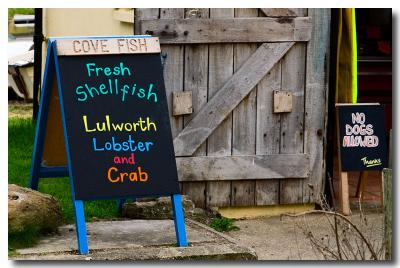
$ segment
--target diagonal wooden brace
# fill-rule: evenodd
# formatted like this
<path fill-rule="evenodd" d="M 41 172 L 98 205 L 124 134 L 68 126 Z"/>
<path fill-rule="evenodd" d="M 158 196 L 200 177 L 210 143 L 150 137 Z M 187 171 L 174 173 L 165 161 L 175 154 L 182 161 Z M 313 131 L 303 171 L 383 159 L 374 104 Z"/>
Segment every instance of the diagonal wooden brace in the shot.
<path fill-rule="evenodd" d="M 265 43 L 260 46 L 242 66 L 224 85 L 204 107 L 199 112 L 178 135 L 174 140 L 175 156 L 191 156 L 196 150 L 209 136 L 217 127 L 231 112 L 250 92 L 258 83 L 273 67 L 286 53 L 296 42 L 286 42 L 284 43 Z"/>

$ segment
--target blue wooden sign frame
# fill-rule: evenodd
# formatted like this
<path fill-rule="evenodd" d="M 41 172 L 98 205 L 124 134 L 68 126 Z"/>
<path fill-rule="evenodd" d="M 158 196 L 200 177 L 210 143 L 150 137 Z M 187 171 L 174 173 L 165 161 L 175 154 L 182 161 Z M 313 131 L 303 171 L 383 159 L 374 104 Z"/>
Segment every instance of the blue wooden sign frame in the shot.
<path fill-rule="evenodd" d="M 117 38 L 148 38 L 151 36 L 103 36 L 99 37 L 77 37 L 53 38 L 49 39 L 42 88 L 39 111 L 36 129 L 31 168 L 29 184 L 30 189 L 38 190 L 39 178 L 46 178 L 69 177 L 71 190 L 77 237 L 78 247 L 79 254 L 88 254 L 89 250 L 88 245 L 83 200 L 79 200 L 75 199 L 74 186 L 73 182 L 71 161 L 69 147 L 66 130 L 65 114 L 64 105 L 62 97 L 62 88 L 56 45 L 56 41 L 62 39 L 81 39 L 88 38 L 92 39 Z M 42 160 L 46 129 L 47 118 L 52 90 L 54 75 L 56 76 L 64 135 L 68 166 L 62 166 L 46 167 L 41 164 Z M 171 196 L 176 236 L 177 242 L 177 246 L 184 247 L 188 245 L 186 234 L 182 204 L 180 194 L 173 194 Z M 119 211 L 126 199 L 119 199 L 117 206 Z"/>

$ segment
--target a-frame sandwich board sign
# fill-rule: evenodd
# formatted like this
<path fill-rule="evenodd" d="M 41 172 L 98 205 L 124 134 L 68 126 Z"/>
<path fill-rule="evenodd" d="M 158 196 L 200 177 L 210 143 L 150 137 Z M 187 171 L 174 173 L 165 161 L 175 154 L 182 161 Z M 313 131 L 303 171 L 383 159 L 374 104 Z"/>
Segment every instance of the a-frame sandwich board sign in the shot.
<path fill-rule="evenodd" d="M 169 118 L 160 54 L 159 38 L 148 36 L 114 36 L 112 37 L 70 37 L 49 39 L 32 160 L 30 179 L 30 187 L 37 190 L 39 178 L 69 177 L 75 218 L 79 253 L 88 254 L 88 246 L 84 213 L 84 200 L 112 199 L 123 200 L 127 198 L 167 196 L 171 196 L 177 242 L 177 246 L 187 246 L 186 234 Z M 52 134 L 46 130 L 50 101 L 56 91 L 58 95 L 67 162 L 65 166 L 47 166 L 42 161 L 45 138 Z"/>
<path fill-rule="evenodd" d="M 363 191 L 369 171 L 379 172 L 382 178 L 382 170 L 388 166 L 388 160 L 387 145 L 385 129 L 385 117 L 384 106 L 377 103 L 336 103 L 336 124 L 337 146 L 337 152 L 339 176 L 339 195 L 340 211 L 345 215 L 351 215 L 349 193 L 348 172 L 360 172 L 359 182 L 357 186 L 356 195 L 362 202 L 363 196 Z"/>

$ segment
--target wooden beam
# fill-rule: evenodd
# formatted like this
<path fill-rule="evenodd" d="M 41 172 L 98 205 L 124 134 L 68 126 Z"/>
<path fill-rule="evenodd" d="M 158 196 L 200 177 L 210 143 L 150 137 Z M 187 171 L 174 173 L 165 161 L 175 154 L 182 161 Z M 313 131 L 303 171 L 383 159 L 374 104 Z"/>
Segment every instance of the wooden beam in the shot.
<path fill-rule="evenodd" d="M 349 194 L 348 173 L 340 171 L 339 176 L 339 197 L 340 211 L 343 215 L 348 216 L 351 214 L 349 196 Z"/>
<path fill-rule="evenodd" d="M 209 54 L 209 46 L 206 44 L 198 44 L 192 45 L 185 46 L 184 69 L 184 90 L 191 90 L 193 93 L 193 113 L 189 115 L 185 115 L 183 119 L 183 126 L 186 126 L 202 107 L 207 103 L 208 81 L 208 68 L 209 64 L 208 60 Z M 206 208 L 206 182 L 186 182 L 182 184 L 182 194 L 188 195 L 194 203 L 196 207 Z M 207 8 L 196 9 L 192 8 L 187 8 L 185 11 L 185 18 L 191 19 L 200 18 L 205 18 L 209 17 L 209 9 Z M 194 154 L 194 156 L 205 156 L 207 151 L 206 142 L 198 148 Z"/>
<path fill-rule="evenodd" d="M 167 100 L 172 135 L 173 139 L 182 130 L 183 126 L 183 117 L 174 117 L 172 113 L 172 91 L 183 91 L 182 87 L 184 82 L 184 45 L 177 45 L 175 46 L 163 46 L 162 51 L 163 56 L 165 56 L 164 67 L 164 77 Z M 180 8 L 160 8 L 160 19 L 179 19 L 184 18 L 184 9 Z"/>
<path fill-rule="evenodd" d="M 305 75 L 306 55 L 306 43 L 296 43 L 290 51 L 286 54 L 281 63 L 282 64 L 281 69 L 282 73 L 281 77 L 282 81 L 282 89 L 290 91 L 292 94 L 292 113 L 282 113 L 280 116 L 280 153 L 289 153 L 293 154 L 304 153 L 304 131 L 307 131 L 304 127 L 304 110 L 305 88 Z M 294 179 L 280 180 L 279 183 L 279 204 L 294 204 L 302 203 L 303 199 L 303 189 L 304 179 L 292 178 Z M 301 15 L 306 17 L 307 13 L 306 9 L 301 11 Z"/>
<path fill-rule="evenodd" d="M 303 183 L 303 203 L 313 202 L 317 202 L 321 200 L 321 194 L 323 191 L 325 180 L 325 153 L 327 123 L 326 119 L 328 107 L 327 103 L 328 99 L 329 56 L 330 34 L 330 25 L 331 9 L 309 9 L 308 15 L 312 18 L 313 31 L 311 39 L 307 46 L 306 73 L 305 107 L 304 126 L 305 131 L 304 142 L 304 152 L 310 156 L 310 167 L 311 173 L 309 179 Z"/>
<path fill-rule="evenodd" d="M 280 42 L 303 41 L 309 41 L 311 34 L 311 25 L 309 17 L 286 18 L 225 18 L 203 19 L 173 19 L 141 20 L 140 22 L 143 33 L 159 37 L 161 44 L 192 43 L 224 43 L 247 42 Z"/>
<path fill-rule="evenodd" d="M 139 34 L 143 34 L 143 32 L 141 28 L 141 24 L 140 21 L 144 19 L 158 19 L 160 15 L 160 9 L 158 8 L 136 8 L 134 12 L 134 34 L 139 35 Z"/>
<path fill-rule="evenodd" d="M 256 113 L 257 85 L 238 105 L 232 112 L 232 155 L 247 155 L 256 154 Z M 251 206 L 255 205 L 255 190 L 256 180 L 244 180 L 242 181 L 232 181 L 231 200 L 231 206 Z M 234 44 L 233 66 L 235 71 L 239 69 L 244 62 L 256 51 L 258 47 L 256 43 L 245 44 L 239 43 L 241 44 Z M 235 17 L 258 17 L 258 10 L 251 8 L 237 8 L 235 11 Z"/>
<path fill-rule="evenodd" d="M 240 102 L 272 68 L 294 44 L 294 42 L 288 42 L 284 43 L 270 43 L 262 44 L 242 66 L 224 85 L 179 134 L 174 140 L 175 156 L 191 156 L 195 151 L 207 138 L 213 131 L 230 113 Z"/>
<path fill-rule="evenodd" d="M 180 157 L 176 158 L 178 170 L 178 175 L 179 181 L 220 181 L 253 179 L 275 179 L 298 178 L 307 178 L 309 174 L 308 166 L 309 162 L 309 156 L 305 154 L 273 154 L 271 155 L 225 156 L 217 156 L 213 157 L 209 156 L 197 157 Z"/>
<path fill-rule="evenodd" d="M 384 208 L 384 229 L 383 244 L 385 252 L 385 260 L 392 260 L 392 235 L 393 237 L 392 225 L 393 201 L 392 196 L 393 192 L 392 185 L 392 169 L 383 169 L 382 175 L 383 177 L 383 192 L 384 200 L 383 204 Z"/>
<path fill-rule="evenodd" d="M 57 52 L 58 56 L 71 56 L 94 55 L 117 54 L 135 54 L 160 53 L 160 45 L 157 37 L 139 38 L 126 38 L 123 37 L 119 38 L 81 38 L 61 39 L 56 41 L 57 47 Z"/>
<path fill-rule="evenodd" d="M 348 173 L 342 171 L 341 148 L 340 134 L 339 127 L 339 112 L 337 106 L 336 109 L 336 122 L 337 152 L 338 156 L 337 161 L 338 161 L 339 181 L 339 210 L 343 215 L 347 216 L 351 214 L 349 196 L 349 194 Z"/>
<path fill-rule="evenodd" d="M 234 73 L 234 57 L 233 44 L 219 43 L 209 45 L 208 62 L 208 100 L 212 99 L 213 97 L 224 84 Z M 217 127 L 208 138 L 206 143 L 208 156 L 226 156 L 231 155 L 232 149 L 232 113 L 230 113 Z M 232 181 L 211 181 L 206 183 L 206 202 L 207 207 L 221 207 L 230 206 L 232 203 Z M 230 19 L 234 18 L 235 8 L 212 8 L 210 11 L 210 18 L 215 19 Z"/>
<path fill-rule="evenodd" d="M 304 13 L 304 8 L 260 8 L 261 11 L 268 17 L 296 17 L 301 16 L 302 13 Z"/>
<path fill-rule="evenodd" d="M 388 168 L 392 169 L 393 153 L 393 149 L 392 145 L 393 147 L 392 134 L 392 129 L 390 129 L 389 136 L 389 150 L 388 150 L 389 152 L 388 161 L 389 159 L 388 164 Z"/>
<path fill-rule="evenodd" d="M 280 90 L 282 81 L 281 62 L 280 60 L 257 85 L 257 114 L 256 112 L 257 120 L 257 125 L 256 129 L 257 133 L 256 140 L 256 154 L 258 155 L 279 154 L 280 146 L 280 114 L 274 114 L 270 104 L 273 104 L 273 90 Z M 256 205 L 275 205 L 279 204 L 279 191 L 280 179 L 269 179 L 267 180 L 256 180 Z M 276 127 L 270 127 L 272 126 L 278 126 Z"/>
<path fill-rule="evenodd" d="M 305 72 L 306 44 L 302 43 L 296 43 L 290 51 L 285 56 L 282 60 L 282 89 L 284 89 L 292 92 L 292 113 L 282 113 L 280 117 L 280 154 L 294 154 L 303 153 L 304 139 L 304 110 Z M 302 203 L 303 195 L 303 179 L 292 179 L 288 180 L 280 180 L 279 204 L 287 204 Z"/>

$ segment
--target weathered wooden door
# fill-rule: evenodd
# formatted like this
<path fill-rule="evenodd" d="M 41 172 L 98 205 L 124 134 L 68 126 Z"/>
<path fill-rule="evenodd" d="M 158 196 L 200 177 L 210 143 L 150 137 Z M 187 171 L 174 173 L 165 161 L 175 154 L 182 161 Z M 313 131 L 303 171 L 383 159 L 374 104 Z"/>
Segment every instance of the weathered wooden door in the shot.
<path fill-rule="evenodd" d="M 164 75 L 170 111 L 170 116 L 179 176 L 183 193 L 189 195 L 199 207 L 212 207 L 301 203 L 315 202 L 322 189 L 324 177 L 324 149 L 326 99 L 330 11 L 325 9 L 135 9 L 135 34 L 150 34 L 159 37 L 165 59 Z M 192 91 L 193 113 L 185 116 L 172 116 L 172 92 Z M 292 97 L 292 111 L 287 113 L 273 113 L 273 90 L 291 91 Z"/>

